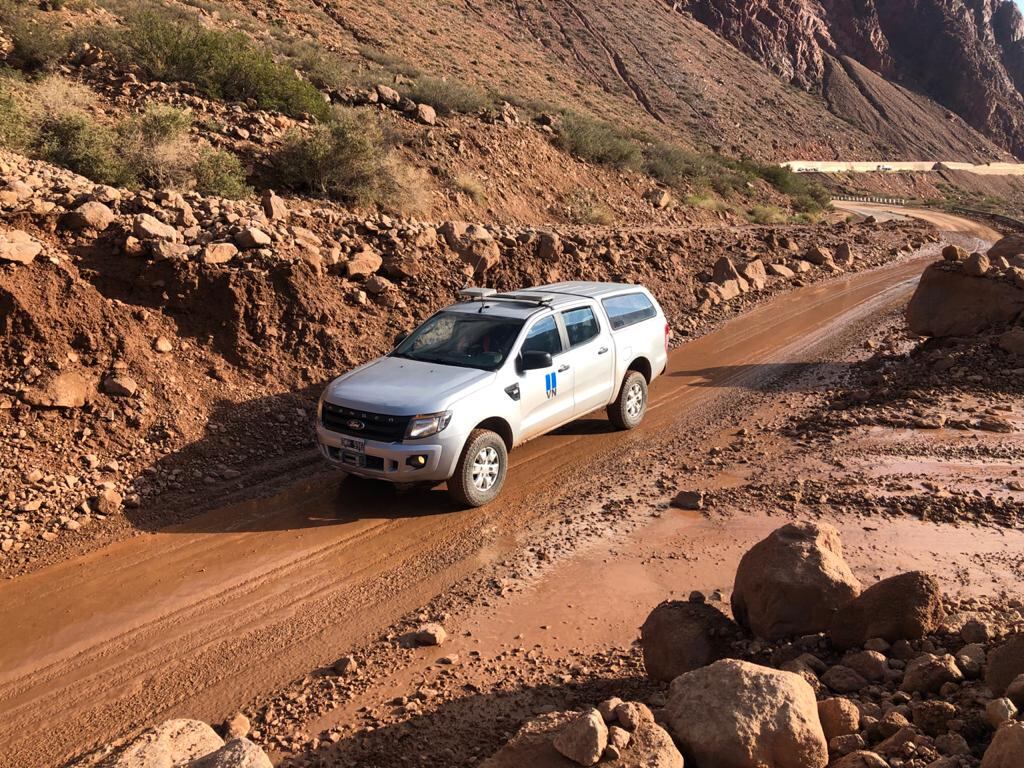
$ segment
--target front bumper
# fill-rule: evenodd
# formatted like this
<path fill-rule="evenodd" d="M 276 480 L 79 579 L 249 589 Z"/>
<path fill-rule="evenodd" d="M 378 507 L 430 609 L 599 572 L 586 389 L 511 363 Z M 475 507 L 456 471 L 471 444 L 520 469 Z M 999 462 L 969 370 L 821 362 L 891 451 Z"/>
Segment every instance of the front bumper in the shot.
<path fill-rule="evenodd" d="M 316 429 L 318 447 L 323 457 L 336 466 L 356 476 L 379 479 L 396 483 L 443 482 L 450 478 L 462 447 L 462 441 L 446 430 L 423 443 L 388 443 L 365 440 L 365 464 L 352 464 L 352 454 L 341 447 L 345 436 L 327 429 L 319 422 Z M 407 460 L 420 456 L 425 457 L 425 463 L 421 466 L 410 466 Z"/>

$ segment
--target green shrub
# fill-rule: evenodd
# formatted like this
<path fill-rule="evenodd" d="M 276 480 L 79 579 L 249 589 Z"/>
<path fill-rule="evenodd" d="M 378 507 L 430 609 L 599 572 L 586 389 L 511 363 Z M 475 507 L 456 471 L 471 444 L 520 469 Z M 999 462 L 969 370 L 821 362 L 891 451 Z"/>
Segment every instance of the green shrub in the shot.
<path fill-rule="evenodd" d="M 762 224 L 773 224 L 784 223 L 788 218 L 785 212 L 775 206 L 765 205 L 757 205 L 748 210 L 748 217 L 753 223 Z"/>
<path fill-rule="evenodd" d="M 246 174 L 239 158 L 231 152 L 210 148 L 201 151 L 192 170 L 195 178 L 195 188 L 199 193 L 234 199 L 242 198 L 252 194 L 253 190 L 246 182 Z"/>
<path fill-rule="evenodd" d="M 644 169 L 649 175 L 667 185 L 677 187 L 700 180 L 706 181 L 711 172 L 712 163 L 709 162 L 708 157 L 672 144 L 662 142 L 649 147 L 645 152 Z"/>
<path fill-rule="evenodd" d="M 364 116 L 340 111 L 333 122 L 317 125 L 310 132 L 294 131 L 287 137 L 277 155 L 275 164 L 282 181 L 291 188 L 337 199 L 354 204 L 368 204 L 386 201 L 395 193 L 397 184 L 381 132 L 376 123 Z"/>
<path fill-rule="evenodd" d="M 0 89 L 0 145 L 15 150 L 22 151 L 28 148 L 32 143 L 33 133 L 27 116 L 12 92 L 5 87 Z"/>
<path fill-rule="evenodd" d="M 145 11 L 128 17 L 129 30 L 118 40 L 121 55 L 128 55 L 150 78 L 167 82 L 184 81 L 191 82 L 210 97 L 227 100 L 254 100 L 260 107 L 278 110 L 294 116 L 306 113 L 323 118 L 328 115 L 329 109 L 320 92 L 311 84 L 300 79 L 290 68 L 277 64 L 266 50 L 259 48 L 243 33 L 205 29 L 185 18 L 176 18 L 170 14 Z"/>
<path fill-rule="evenodd" d="M 41 124 L 35 147 L 38 156 L 50 162 L 64 167 L 100 183 L 123 186 L 134 183 L 136 174 L 122 155 L 118 133 L 83 114 L 70 113 L 46 118 Z"/>
<path fill-rule="evenodd" d="M 817 212 L 828 206 L 831 198 L 827 190 L 821 185 L 800 174 L 796 174 L 789 168 L 784 166 L 751 164 L 754 172 L 780 192 L 790 197 L 792 207 L 797 211 L 807 213 Z"/>
<path fill-rule="evenodd" d="M 0 7 L 0 22 L 11 37 L 12 47 L 7 60 L 22 70 L 31 72 L 52 70 L 63 56 L 67 54 L 70 48 L 69 38 L 56 23 L 38 18 L 32 18 L 20 7 L 11 3 Z"/>
<path fill-rule="evenodd" d="M 441 115 L 456 113 L 470 114 L 478 112 L 490 105 L 491 101 L 484 92 L 461 83 L 432 77 L 420 77 L 411 88 L 404 94 L 417 103 L 425 103 L 431 106 Z"/>
<path fill-rule="evenodd" d="M 573 113 L 567 113 L 563 115 L 556 142 L 557 146 L 583 160 L 594 163 L 616 167 L 640 167 L 642 158 L 641 150 L 636 142 L 609 123 Z"/>
<path fill-rule="evenodd" d="M 120 139 L 122 155 L 130 165 L 138 181 L 147 186 L 158 188 L 185 189 L 193 183 L 193 169 L 197 156 L 197 147 L 190 141 L 189 133 L 192 123 L 192 114 L 188 111 L 167 106 L 153 105 L 140 115 L 128 118 L 117 125 L 116 130 Z"/>

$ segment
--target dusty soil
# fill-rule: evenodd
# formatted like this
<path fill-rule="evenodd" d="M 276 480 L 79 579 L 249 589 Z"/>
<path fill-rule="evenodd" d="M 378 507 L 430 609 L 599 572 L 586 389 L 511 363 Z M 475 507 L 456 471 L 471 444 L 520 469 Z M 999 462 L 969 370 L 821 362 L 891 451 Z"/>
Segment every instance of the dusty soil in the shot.
<path fill-rule="evenodd" d="M 389 766 L 451 753 L 464 764 L 490 753 L 533 705 L 490 693 L 488 675 L 503 675 L 510 690 L 521 687 L 509 670 L 536 667 L 531 685 L 603 690 L 610 670 L 623 679 L 614 685 L 643 688 L 631 643 L 644 600 L 619 600 L 614 587 L 594 591 L 606 601 L 605 611 L 560 608 L 562 616 L 543 619 L 504 609 L 489 619 L 519 625 L 512 637 L 489 627 L 484 617 L 465 612 L 495 609 L 589 546 L 642 552 L 641 561 L 673 564 L 680 557 L 700 574 L 708 572 L 707 558 L 724 572 L 741 551 L 722 515 L 751 517 L 750 540 L 783 513 L 752 478 L 769 466 L 787 466 L 776 453 L 801 449 L 774 427 L 741 437 L 742 452 L 733 448 L 742 418 L 768 424 L 758 408 L 780 416 L 806 412 L 786 399 L 794 372 L 805 379 L 823 375 L 814 350 L 842 350 L 850 336 L 883 323 L 883 311 L 901 304 L 927 260 L 919 258 L 788 293 L 677 349 L 667 376 L 654 387 L 651 412 L 641 431 L 609 435 L 602 419 L 584 420 L 514 453 L 511 485 L 500 502 L 480 512 L 452 512 L 441 491 L 404 493 L 318 474 L 294 483 L 272 498 L 231 505 L 40 570 L 0 585 L 0 597 L 13 630 L 3 648 L 3 738 L 18 765 L 56 762 L 167 715 L 190 715 L 217 721 L 248 701 L 260 741 L 301 762 L 319 752 L 320 732 L 333 732 L 328 763 Z M 410 679 L 447 670 L 440 703 L 471 694 L 497 702 L 473 738 L 433 739 L 421 753 L 397 746 L 407 739 L 386 701 L 409 692 Z M 715 520 L 687 519 L 709 538 L 705 555 L 679 552 L 647 534 L 645 526 L 663 522 L 664 502 L 680 485 L 699 481 L 722 497 Z M 466 651 L 440 667 L 425 652 L 402 649 L 396 641 L 406 627 L 426 617 L 441 619 Z M 506 647 L 521 632 L 556 638 L 523 662 Z M 350 679 L 316 671 L 353 652 L 365 671 Z M 578 646 L 560 630 L 563 621 L 595 635 L 590 645 Z M 407 702 L 402 716 L 419 732 L 426 723 Z M 386 726 L 353 737 L 345 724 L 364 730 L 377 717 Z M 815 514 L 847 514 L 820 501 Z M 596 567 L 595 586 L 617 569 Z M 622 651 L 599 650 L 598 636 Z M 811 392 L 800 395 L 812 411 Z M 348 714 L 368 706 L 353 722 Z"/>

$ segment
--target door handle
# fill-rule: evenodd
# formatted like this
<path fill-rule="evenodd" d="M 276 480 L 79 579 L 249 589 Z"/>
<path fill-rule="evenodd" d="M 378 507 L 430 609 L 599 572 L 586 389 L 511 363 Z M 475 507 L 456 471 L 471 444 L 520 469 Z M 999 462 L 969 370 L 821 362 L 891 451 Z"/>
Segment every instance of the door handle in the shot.
<path fill-rule="evenodd" d="M 558 372 L 564 372 L 569 370 L 570 366 L 568 364 L 564 364 L 558 368 Z"/>
<path fill-rule="evenodd" d="M 610 350 L 609 349 L 608 347 L 601 347 L 598 351 L 597 355 L 601 355 L 606 353 Z"/>

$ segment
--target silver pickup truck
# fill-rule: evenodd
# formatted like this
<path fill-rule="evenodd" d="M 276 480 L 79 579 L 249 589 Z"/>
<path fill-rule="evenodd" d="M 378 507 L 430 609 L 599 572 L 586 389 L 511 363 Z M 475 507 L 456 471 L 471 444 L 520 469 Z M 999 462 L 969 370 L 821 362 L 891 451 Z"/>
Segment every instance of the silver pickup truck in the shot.
<path fill-rule="evenodd" d="M 670 329 L 656 300 L 645 288 L 636 285 L 588 282 L 565 282 L 505 293 L 477 288 L 462 290 L 459 302 L 436 313 L 399 343 L 392 353 L 355 369 L 331 382 L 320 399 L 316 421 L 317 441 L 324 457 L 354 475 L 399 483 L 436 483 L 447 481 L 449 493 L 463 506 L 482 506 L 497 496 L 506 477 L 509 450 L 599 408 L 606 408 L 609 420 L 623 430 L 639 425 L 647 408 L 648 384 L 666 368 Z"/>

